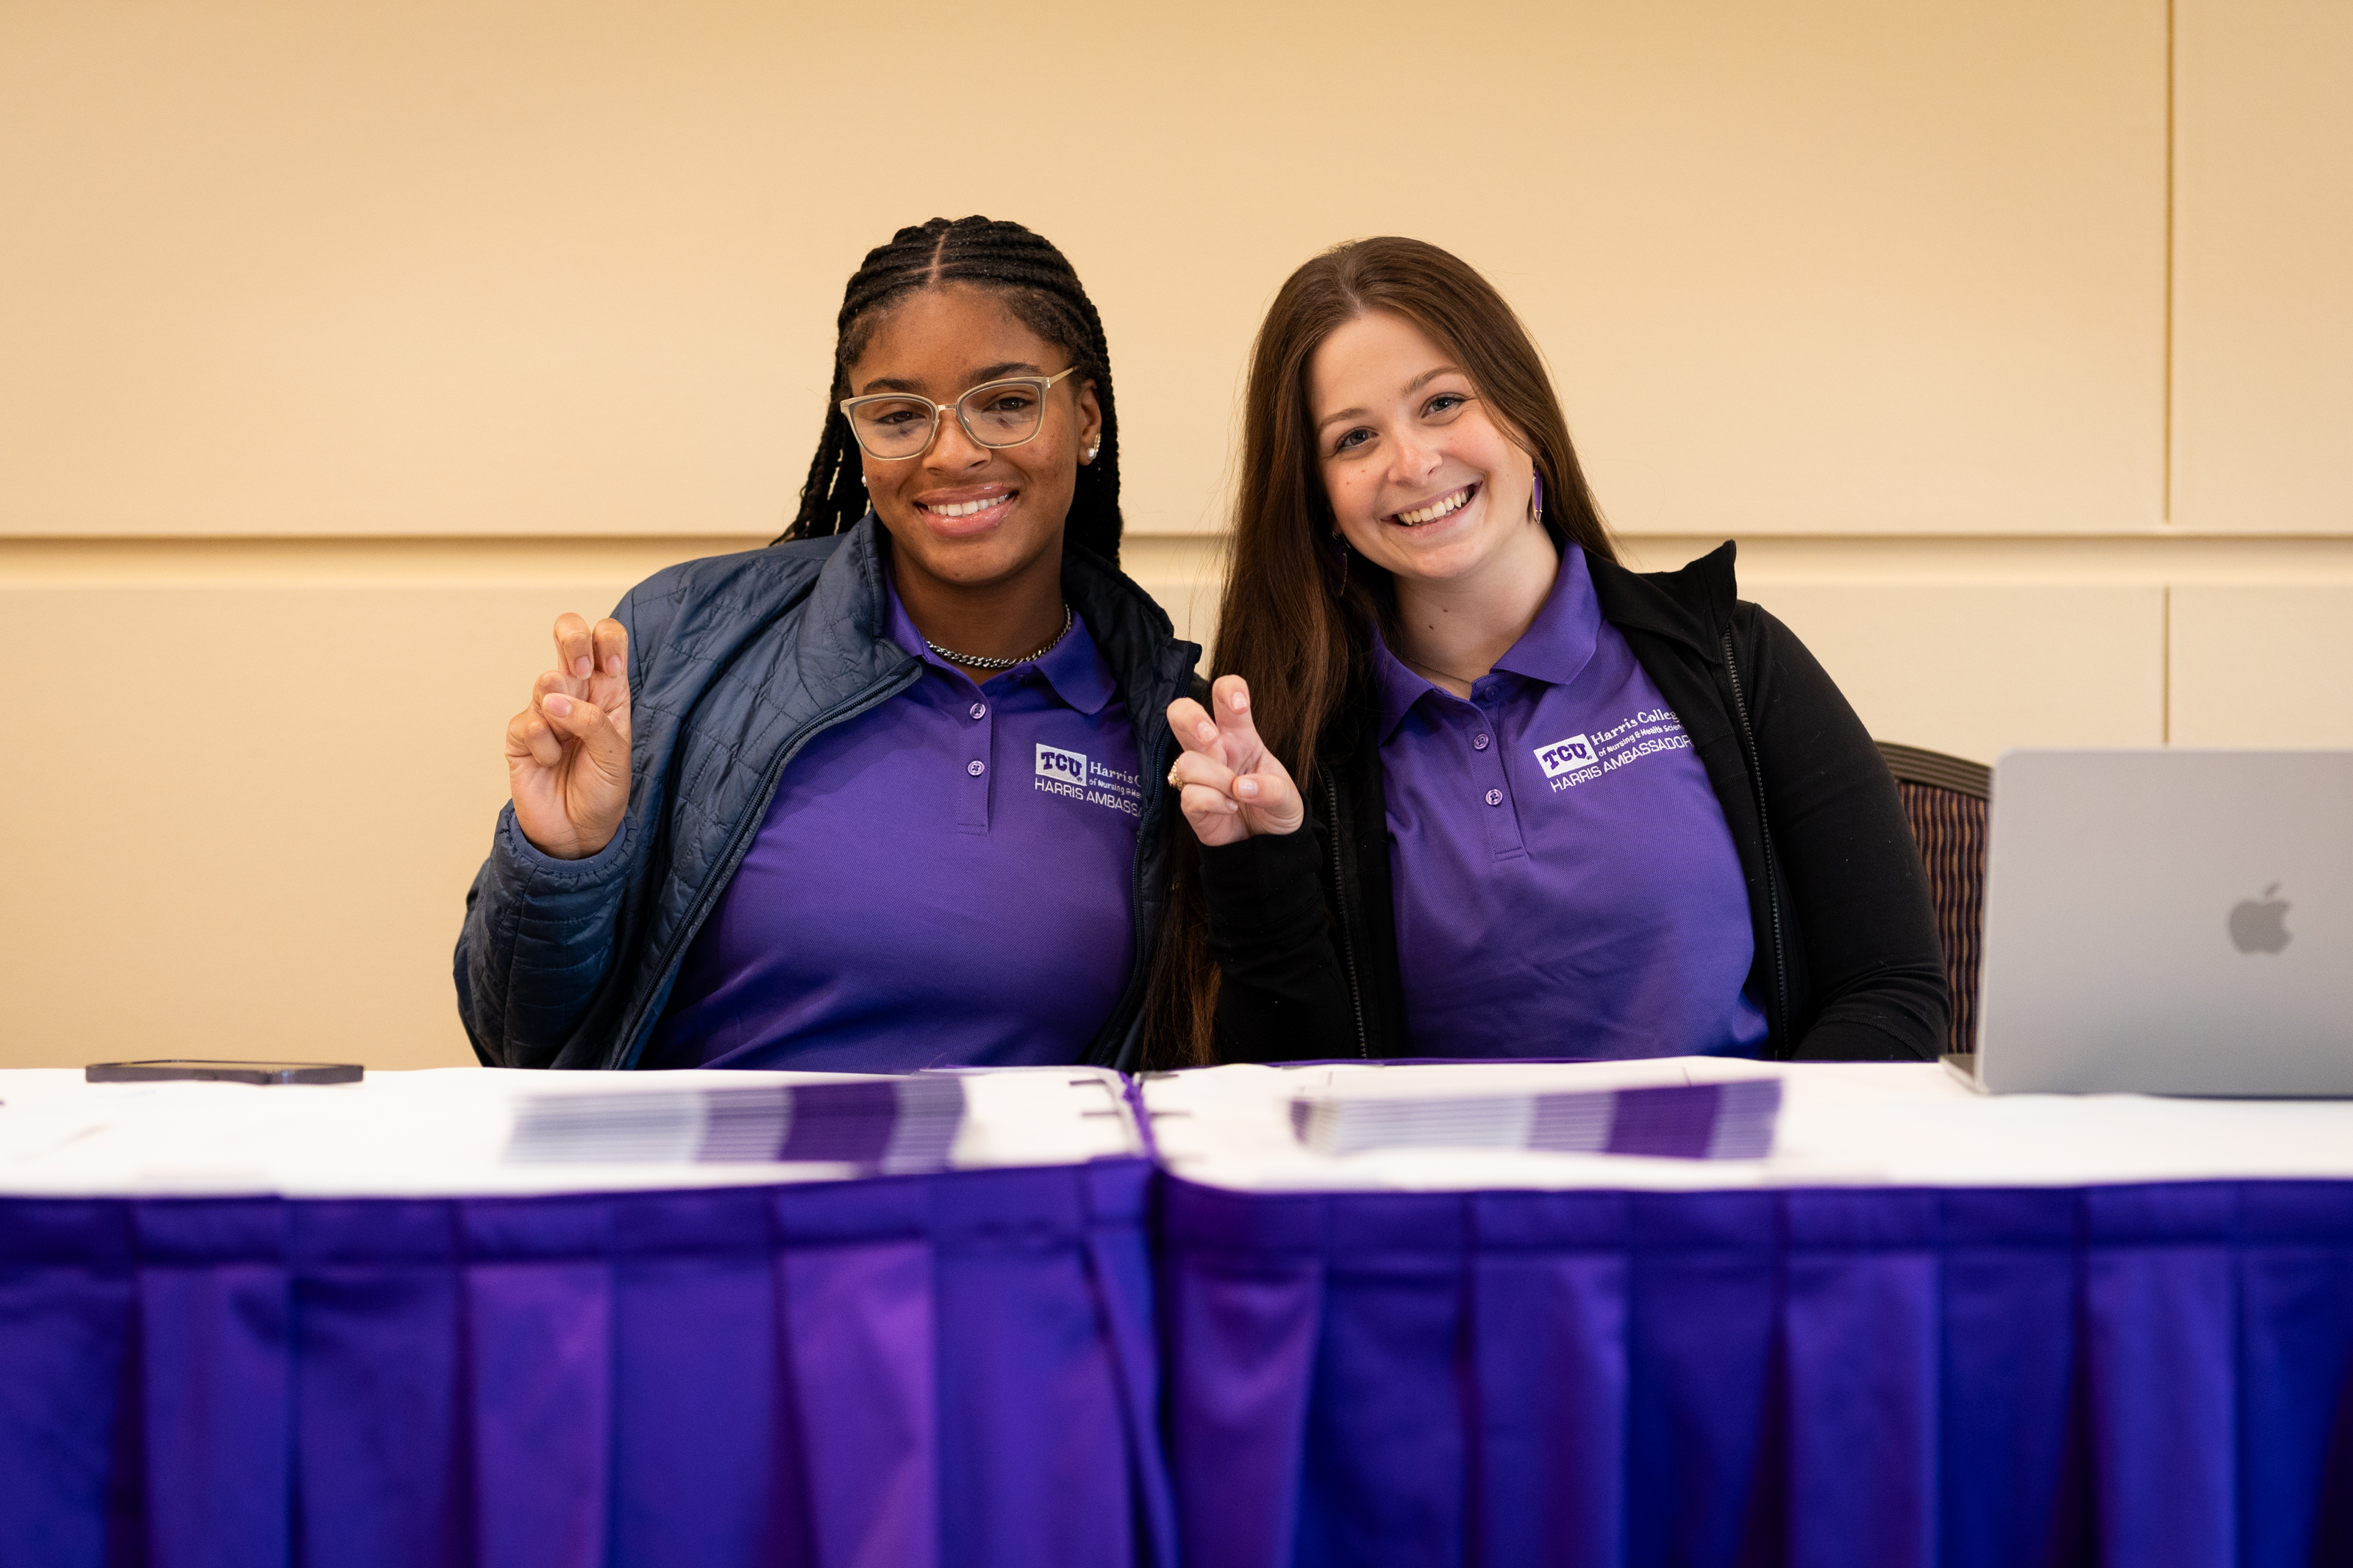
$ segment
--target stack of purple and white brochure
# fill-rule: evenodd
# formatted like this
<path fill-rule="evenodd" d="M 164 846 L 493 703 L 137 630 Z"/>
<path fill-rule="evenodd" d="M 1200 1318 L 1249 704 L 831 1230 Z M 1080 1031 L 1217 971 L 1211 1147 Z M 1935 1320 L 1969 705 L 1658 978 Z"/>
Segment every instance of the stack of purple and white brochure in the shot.
<path fill-rule="evenodd" d="M 1786 1074 L 1775 1064 L 1709 1058 L 1663 1058 L 1624 1062 L 1372 1062 L 1227 1067 L 1146 1077 L 1140 1090 L 1161 1164 L 1178 1176 L 1240 1188 L 1314 1190 L 1621 1185 L 1679 1187 L 1754 1184 L 1771 1164 L 1781 1123 Z"/>
<path fill-rule="evenodd" d="M 1778 1078 L 1751 1078 L 1722 1082 L 1658 1084 L 1610 1089 L 1473 1094 L 1369 1095 L 1328 1091 L 1301 1095 L 1290 1105 L 1293 1128 L 1303 1145 L 1319 1154 L 1342 1155 L 1374 1150 L 1417 1148 L 1499 1149 L 1692 1159 L 1761 1159 L 1770 1152 L 1782 1090 Z"/>
<path fill-rule="evenodd" d="M 965 1078 L 952 1073 L 879 1076 L 844 1081 L 797 1081 L 740 1072 L 725 1081 L 646 1089 L 624 1094 L 537 1093 L 520 1096 L 503 1161 L 512 1164 L 553 1164 L 629 1161 L 710 1163 L 806 1163 L 852 1164 L 892 1174 L 947 1169 L 969 1108 Z"/>

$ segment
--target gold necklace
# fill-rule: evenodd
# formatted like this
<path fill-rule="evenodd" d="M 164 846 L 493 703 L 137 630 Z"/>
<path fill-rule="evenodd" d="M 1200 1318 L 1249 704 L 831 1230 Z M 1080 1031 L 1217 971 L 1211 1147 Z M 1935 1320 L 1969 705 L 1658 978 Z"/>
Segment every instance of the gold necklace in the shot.
<path fill-rule="evenodd" d="M 1434 683 L 1434 678 L 1458 681 L 1466 686 L 1475 686 L 1478 678 L 1467 678 L 1441 668 L 1433 665 L 1427 665 L 1411 658 L 1400 656 L 1401 661 L 1411 670 Z"/>

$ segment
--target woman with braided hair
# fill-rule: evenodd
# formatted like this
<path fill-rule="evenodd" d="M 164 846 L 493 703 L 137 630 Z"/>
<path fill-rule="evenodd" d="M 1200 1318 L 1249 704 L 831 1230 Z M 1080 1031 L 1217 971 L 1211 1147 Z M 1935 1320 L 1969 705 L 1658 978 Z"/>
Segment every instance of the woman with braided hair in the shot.
<path fill-rule="evenodd" d="M 573 1068 L 723 1067 L 899 1071 L 925 1066 L 1075 1062 L 1136 1065 L 1145 983 L 1170 878 L 1167 704 L 1188 689 L 1198 652 L 1118 566 L 1118 426 L 1103 328 L 1072 268 L 1054 246 L 1018 225 L 973 217 L 905 228 L 868 255 L 845 291 L 824 428 L 794 522 L 768 549 L 675 565 L 637 587 L 600 623 L 566 614 L 554 624 L 555 659 L 506 732 L 512 797 L 470 896 L 455 967 L 460 1011 L 480 1058 L 491 1065 Z"/>

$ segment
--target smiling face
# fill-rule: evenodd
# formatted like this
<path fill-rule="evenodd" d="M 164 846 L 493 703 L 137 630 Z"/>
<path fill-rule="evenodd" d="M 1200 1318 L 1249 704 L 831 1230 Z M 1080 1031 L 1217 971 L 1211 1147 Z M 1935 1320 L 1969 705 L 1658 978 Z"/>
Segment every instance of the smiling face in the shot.
<path fill-rule="evenodd" d="M 1357 552 L 1401 579 L 1468 584 L 1490 572 L 1511 570 L 1534 549 L 1551 553 L 1549 538 L 1531 515 L 1534 462 L 1505 433 L 1453 359 L 1414 322 L 1390 311 L 1373 310 L 1349 321 L 1327 336 L 1308 362 L 1308 394 L 1320 470 L 1338 529 Z"/>
<path fill-rule="evenodd" d="M 949 588 L 976 588 L 999 584 L 1029 570 L 1059 569 L 1064 526 L 1082 456 L 1099 440 L 1102 413 L 1092 384 L 1071 377 L 1048 391 L 1039 430 L 1018 447 L 988 448 L 973 441 L 946 405 L 930 447 L 915 458 L 883 461 L 861 454 L 863 478 L 876 514 L 892 539 L 896 572 L 930 578 Z M 848 375 L 851 395 L 908 392 L 944 405 L 981 383 L 1009 376 L 1053 376 L 1069 366 L 1071 356 L 1023 324 L 991 293 L 967 285 L 951 284 L 916 291 L 896 305 L 872 331 Z"/>

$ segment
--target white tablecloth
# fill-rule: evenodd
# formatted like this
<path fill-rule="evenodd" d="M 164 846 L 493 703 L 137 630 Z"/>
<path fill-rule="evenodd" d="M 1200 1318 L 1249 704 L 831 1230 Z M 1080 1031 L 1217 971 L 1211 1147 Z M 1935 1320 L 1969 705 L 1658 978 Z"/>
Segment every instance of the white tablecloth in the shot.
<path fill-rule="evenodd" d="M 289 1196 L 428 1196 L 600 1191 L 780 1183 L 862 1174 L 860 1167 L 805 1162 L 696 1162 L 691 1156 L 710 1096 L 784 1084 L 875 1081 L 849 1075 L 744 1072 L 559 1073 L 478 1068 L 374 1072 L 355 1085 L 313 1086 L 189 1082 L 88 1084 L 79 1069 L 0 1070 L 0 1195 L 111 1195 L 272 1193 Z M 1143 1152 L 1118 1074 L 1081 1067 L 962 1071 L 967 1110 L 947 1161 L 951 1168 L 1062 1164 Z M 519 1110 L 552 1096 L 638 1096 L 647 1115 L 624 1158 L 588 1163 L 516 1162 L 508 1148 Z"/>
<path fill-rule="evenodd" d="M 2353 1100 L 2186 1100 L 2132 1095 L 1982 1095 L 1937 1064 L 1767 1064 L 1703 1057 L 1615 1063 L 1276 1066 L 1239 1065 L 1148 1077 L 1141 1087 L 1162 1163 L 1174 1173 L 1205 1184 L 1245 1190 L 1467 1190 L 1609 1188 L 1663 1190 L 1841 1184 L 1949 1185 L 2068 1185 L 2242 1178 L 2353 1178 Z M 1717 1081 L 1778 1076 L 1784 1095 L 1773 1153 L 1761 1160 L 1685 1160 L 1504 1150 L 1392 1149 L 1327 1157 L 1309 1151 L 1296 1134 L 1290 1107 L 1303 1095 L 1433 1096 L 1547 1093 Z"/>

